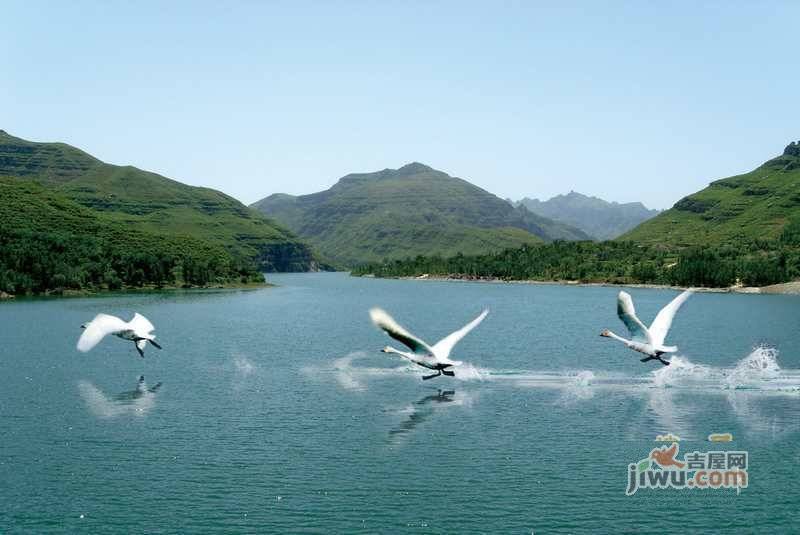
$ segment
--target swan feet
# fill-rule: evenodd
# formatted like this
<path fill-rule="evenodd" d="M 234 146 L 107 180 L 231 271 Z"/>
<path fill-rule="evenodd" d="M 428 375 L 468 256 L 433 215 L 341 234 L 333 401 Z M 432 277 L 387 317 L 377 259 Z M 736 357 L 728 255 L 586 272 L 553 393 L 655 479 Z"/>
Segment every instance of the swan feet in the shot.
<path fill-rule="evenodd" d="M 422 379 L 425 380 L 431 379 L 443 375 L 454 377 L 455 375 L 454 371 L 446 370 L 440 370 L 442 369 L 436 371 L 438 372 L 430 375 L 424 376 L 423 375 Z"/>
<path fill-rule="evenodd" d="M 640 359 L 641 362 L 647 362 L 651 360 L 656 360 L 660 361 L 663 365 L 667 366 L 670 365 L 670 362 L 663 359 L 659 356 L 649 356 L 644 358 Z"/>

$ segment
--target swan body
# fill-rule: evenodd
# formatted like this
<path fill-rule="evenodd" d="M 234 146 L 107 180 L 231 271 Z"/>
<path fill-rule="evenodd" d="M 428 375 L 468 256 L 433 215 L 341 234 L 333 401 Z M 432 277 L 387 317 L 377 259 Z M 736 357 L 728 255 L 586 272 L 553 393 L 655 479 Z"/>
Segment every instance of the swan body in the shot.
<path fill-rule="evenodd" d="M 658 360 L 666 366 L 670 363 L 661 358 L 664 353 L 677 353 L 678 347 L 664 345 L 666 336 L 671 326 L 674 317 L 680 307 L 692 295 L 692 290 L 686 290 L 675 298 L 659 312 L 650 327 L 646 327 L 637 316 L 631 296 L 626 291 L 620 291 L 618 296 L 617 309 L 618 317 L 626 326 L 631 335 L 631 339 L 626 339 L 614 333 L 607 329 L 601 332 L 601 336 L 612 338 L 621 342 L 631 349 L 646 355 L 641 361 Z"/>
<path fill-rule="evenodd" d="M 118 317 L 100 313 L 90 322 L 81 326 L 84 330 L 77 344 L 77 349 L 82 352 L 88 352 L 93 348 L 107 335 L 113 335 L 125 340 L 133 341 L 138 352 L 143 359 L 144 350 L 148 342 L 158 349 L 163 349 L 155 340 L 154 327 L 150 321 L 142 315 L 135 313 L 133 318 L 128 323 Z"/>
<path fill-rule="evenodd" d="M 390 315 L 380 308 L 372 308 L 369 313 L 374 324 L 383 330 L 392 338 L 402 343 L 412 350 L 411 352 L 401 351 L 389 346 L 385 347 L 382 352 L 396 354 L 422 367 L 438 372 L 431 375 L 423 376 L 424 381 L 442 375 L 454 376 L 454 372 L 448 368 L 459 366 L 463 362 L 450 359 L 450 354 L 455 345 L 484 319 L 488 314 L 488 310 L 484 310 L 479 316 L 463 327 L 444 338 L 432 346 L 412 334 L 396 322 Z"/>

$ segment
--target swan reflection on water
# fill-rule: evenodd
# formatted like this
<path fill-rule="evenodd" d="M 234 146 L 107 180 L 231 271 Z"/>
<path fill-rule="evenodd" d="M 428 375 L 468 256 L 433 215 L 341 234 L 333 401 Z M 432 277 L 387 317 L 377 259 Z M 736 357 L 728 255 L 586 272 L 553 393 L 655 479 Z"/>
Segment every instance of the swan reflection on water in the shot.
<path fill-rule="evenodd" d="M 154 407 L 156 394 L 162 385 L 161 381 L 149 388 L 143 375 L 138 378 L 135 390 L 125 391 L 111 396 L 107 395 L 92 383 L 87 381 L 79 381 L 78 388 L 81 396 L 92 414 L 100 418 L 114 418 L 125 415 L 144 416 Z"/>
<path fill-rule="evenodd" d="M 436 412 L 446 408 L 458 406 L 463 406 L 471 403 L 474 398 L 471 394 L 462 392 L 457 394 L 455 390 L 440 390 L 433 394 L 427 395 L 405 407 L 400 412 L 408 415 L 399 425 L 389 431 L 389 436 L 390 440 L 397 440 L 406 435 L 413 433 L 419 425 L 431 418 Z"/>

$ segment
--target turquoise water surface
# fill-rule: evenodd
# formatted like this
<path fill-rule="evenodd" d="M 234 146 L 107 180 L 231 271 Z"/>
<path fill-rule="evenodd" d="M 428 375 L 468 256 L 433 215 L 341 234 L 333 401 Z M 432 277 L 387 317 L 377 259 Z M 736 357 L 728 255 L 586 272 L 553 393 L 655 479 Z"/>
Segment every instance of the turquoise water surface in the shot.
<path fill-rule="evenodd" d="M 681 347 L 671 366 L 639 362 L 639 355 L 598 334 L 604 328 L 626 332 L 616 316 L 616 288 L 361 279 L 338 273 L 269 276 L 278 287 L 248 291 L 116 295 L 86 299 L 20 300 L 0 305 L 1 366 L 0 425 L 0 532 L 289 532 L 612 532 L 796 532 L 800 523 L 800 297 L 696 293 L 679 312 L 667 341 Z M 647 457 L 659 433 L 679 435 L 681 451 L 740 450 L 749 452 L 749 486 L 743 489 L 641 490 L 627 497 L 628 465 Z M 367 310 L 381 305 L 411 331 L 432 343 L 489 308 L 490 316 L 457 346 L 452 358 L 466 362 L 455 376 L 420 381 L 425 371 L 378 351 L 388 343 L 401 347 L 370 324 Z M 86 355 L 74 349 L 82 325 L 100 311 L 128 318 L 138 311 L 153 321 L 163 352 L 149 346 L 146 359 L 139 359 L 131 343 L 110 337 Z M 631 289 L 640 316 L 647 324 L 677 291 Z M 732 443 L 710 444 L 709 433 L 733 433 Z"/>

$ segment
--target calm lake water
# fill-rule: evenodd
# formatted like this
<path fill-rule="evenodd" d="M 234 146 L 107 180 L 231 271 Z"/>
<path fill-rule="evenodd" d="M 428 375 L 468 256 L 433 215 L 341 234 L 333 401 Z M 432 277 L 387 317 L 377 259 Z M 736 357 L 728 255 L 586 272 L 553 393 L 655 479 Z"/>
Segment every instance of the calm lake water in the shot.
<path fill-rule="evenodd" d="M 677 532 L 711 530 L 789 532 L 800 526 L 800 297 L 695 294 L 678 314 L 668 340 L 681 348 L 671 367 L 639 362 L 639 355 L 597 334 L 604 328 L 626 333 L 615 312 L 616 288 L 357 279 L 340 273 L 269 276 L 278 287 L 252 291 L 108 296 L 88 299 L 24 300 L 0 305 L 0 426 L 0 532 L 284 532 L 302 529 L 321 532 Z M 664 432 L 680 436 L 680 451 L 743 450 L 749 453 L 749 487 L 741 490 L 641 490 L 627 497 L 628 465 L 645 458 Z M 455 378 L 419 379 L 426 372 L 378 350 L 392 341 L 370 324 L 367 310 L 379 304 L 413 332 L 432 343 L 490 307 L 490 316 L 457 346 L 453 357 L 466 362 Z M 128 318 L 137 311 L 152 319 L 164 351 L 148 347 L 146 359 L 139 359 L 131 343 L 110 337 L 87 355 L 74 349 L 81 325 L 102 311 Z M 632 289 L 639 314 L 647 324 L 676 291 Z M 732 443 L 712 445 L 708 434 L 732 432 Z M 140 374 L 147 384 L 137 391 Z"/>

